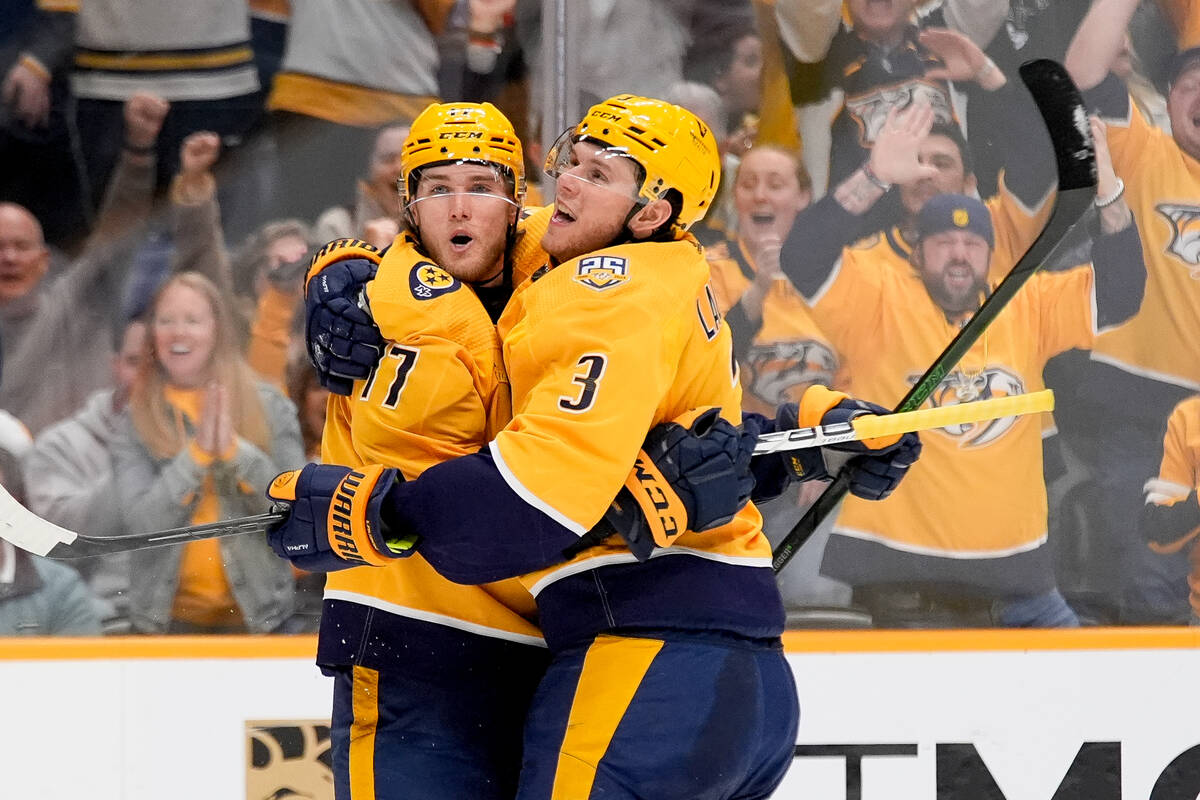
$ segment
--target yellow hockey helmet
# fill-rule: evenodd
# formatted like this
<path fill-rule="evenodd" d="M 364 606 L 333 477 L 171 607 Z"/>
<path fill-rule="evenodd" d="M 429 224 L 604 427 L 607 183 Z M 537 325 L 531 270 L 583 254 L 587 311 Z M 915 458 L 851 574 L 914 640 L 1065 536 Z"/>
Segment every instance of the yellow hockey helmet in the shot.
<path fill-rule="evenodd" d="M 671 188 L 678 191 L 682 199 L 682 207 L 672 226 L 678 231 L 684 231 L 703 218 L 717 192 L 721 165 L 718 143 L 707 125 L 688 109 L 661 100 L 623 93 L 591 107 L 582 120 L 569 132 L 571 141 L 589 139 L 623 151 L 643 168 L 645 174 L 637 194 L 646 202 L 663 198 Z M 547 161 L 548 172 L 558 153 L 552 152 Z"/>
<path fill-rule="evenodd" d="M 512 181 L 516 202 L 521 203 L 525 189 L 524 162 L 521 143 L 510 120 L 491 103 L 432 103 L 413 120 L 409 134 L 402 146 L 400 188 L 406 206 L 415 194 L 417 176 L 421 168 L 437 163 L 461 161 L 499 166 Z"/>

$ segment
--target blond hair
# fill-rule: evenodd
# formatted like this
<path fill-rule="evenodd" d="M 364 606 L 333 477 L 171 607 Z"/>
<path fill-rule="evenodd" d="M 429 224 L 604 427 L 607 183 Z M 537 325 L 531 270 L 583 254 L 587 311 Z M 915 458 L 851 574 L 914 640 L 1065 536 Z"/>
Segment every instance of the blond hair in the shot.
<path fill-rule="evenodd" d="M 213 378 L 229 391 L 234 427 L 238 435 L 269 453 L 271 443 L 271 431 L 257 389 L 257 379 L 245 361 L 237 344 L 230 309 L 216 285 L 201 273 L 188 271 L 175 274 L 159 288 L 150 307 L 148 318 L 153 328 L 153 317 L 165 292 L 175 286 L 188 287 L 204 296 L 212 310 L 216 328 L 214 348 L 211 358 Z M 131 392 L 129 408 L 135 430 L 150 452 L 158 458 L 171 458 L 186 446 L 190 437 L 176 412 L 166 400 L 164 389 L 170 381 L 155 352 L 153 332 L 146 339 L 145 352 Z"/>

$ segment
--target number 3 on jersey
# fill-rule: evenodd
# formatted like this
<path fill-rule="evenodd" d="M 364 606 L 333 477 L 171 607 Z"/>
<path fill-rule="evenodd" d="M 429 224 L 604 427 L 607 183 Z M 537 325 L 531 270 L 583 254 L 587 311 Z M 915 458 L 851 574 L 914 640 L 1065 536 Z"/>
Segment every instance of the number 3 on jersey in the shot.
<path fill-rule="evenodd" d="M 573 383 L 578 384 L 580 388 L 576 397 L 564 396 L 559 398 L 558 404 L 561 409 L 573 413 L 584 413 L 593 405 L 599 381 L 603 376 L 607 363 L 606 356 L 599 354 L 587 354 L 579 358 L 578 365 L 578 370 L 572 379 Z"/>
<path fill-rule="evenodd" d="M 368 400 L 380 371 L 387 374 L 390 369 L 392 377 L 381 407 L 392 409 L 396 407 L 409 375 L 417 360 L 420 351 L 392 343 L 388 348 L 384 356 L 366 379 L 359 399 Z"/>

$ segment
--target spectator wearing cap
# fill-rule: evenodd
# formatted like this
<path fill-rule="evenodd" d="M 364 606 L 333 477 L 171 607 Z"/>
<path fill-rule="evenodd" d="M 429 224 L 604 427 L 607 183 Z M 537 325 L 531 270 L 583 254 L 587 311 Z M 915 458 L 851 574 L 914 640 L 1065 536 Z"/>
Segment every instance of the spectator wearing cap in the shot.
<path fill-rule="evenodd" d="M 1056 587 L 1047 535 L 1047 499 L 1042 473 L 1041 424 L 1037 418 L 1011 417 L 940 429 L 923 434 L 924 454 L 900 490 L 878 504 L 846 500 L 825 550 L 821 573 L 854 586 L 855 603 L 867 607 L 879 625 L 993 624 L 1006 627 L 1078 626 L 1079 620 Z M 863 262 L 852 247 L 833 268 L 792 269 L 789 273 L 813 310 L 813 316 L 847 362 L 850 378 L 846 391 L 888 406 L 896 404 L 978 308 L 995 282 L 988 278 L 1012 266 L 994 264 L 996 233 L 987 207 L 974 197 L 952 194 L 933 197 L 920 212 L 909 266 Z M 1119 207 L 1102 213 L 1103 245 L 1096 248 L 1097 263 L 1055 273 L 1039 273 L 1026 284 L 962 359 L 939 383 L 925 404 L 934 407 L 1041 390 L 1043 366 L 1050 357 L 1071 348 L 1091 346 L 1097 331 L 1125 320 L 1137 310 L 1143 278 L 1138 234 L 1126 210 Z M 1117 179 L 1107 167 L 1101 185 L 1110 191 Z"/>
<path fill-rule="evenodd" d="M 1142 500 L 1142 482 L 1158 470 L 1166 421 L 1175 405 L 1200 389 L 1200 209 L 1200 12 L 1177 0 L 1166 3 L 1177 28 L 1179 49 L 1167 98 L 1170 134 L 1148 123 L 1117 76 L 1110 71 L 1124 45 L 1128 24 L 1137 6 L 1136 0 L 1096 0 L 1081 24 L 1069 48 L 1065 63 L 1073 78 L 1107 122 L 1114 166 L 1124 179 L 1123 194 L 1142 233 L 1147 275 L 1143 307 L 1128 323 L 1097 338 L 1085 373 L 1077 378 L 1078 396 L 1070 414 L 1061 415 L 1064 435 L 1087 470 L 1087 489 L 1080 493 L 1080 507 L 1087 515 L 1083 529 L 1093 538 L 1085 549 L 1096 558 L 1092 575 L 1098 587 L 1122 587 L 1121 620 L 1136 623 L 1187 621 L 1191 613 L 1176 587 L 1189 573 L 1186 552 L 1171 557 L 1153 554 L 1138 537 L 1131 535 Z"/>
<path fill-rule="evenodd" d="M 862 239 L 859 256 L 906 270 L 916 235 L 916 215 L 930 198 L 940 193 L 976 194 L 977 183 L 967 143 L 957 125 L 937 121 L 934 109 L 918 102 L 901 111 L 889 111 L 866 160 L 830 192 L 801 213 L 784 241 L 782 259 L 785 272 L 793 259 L 832 265 L 841 255 L 842 248 Z M 984 80 L 985 90 L 1013 109 L 1002 132 L 1008 166 L 998 192 L 986 200 L 997 240 L 993 267 L 1004 271 L 1015 256 L 1026 250 L 1041 232 L 1049 213 L 1049 194 L 1055 174 L 1051 149 L 1042 129 L 1036 110 L 1013 100 L 1019 89 L 997 72 Z M 959 85 L 979 73 L 987 58 L 967 37 L 948 31 L 925 31 L 925 39 L 934 40 L 946 55 L 946 74 Z M 893 187 L 899 203 L 880 203 Z"/>

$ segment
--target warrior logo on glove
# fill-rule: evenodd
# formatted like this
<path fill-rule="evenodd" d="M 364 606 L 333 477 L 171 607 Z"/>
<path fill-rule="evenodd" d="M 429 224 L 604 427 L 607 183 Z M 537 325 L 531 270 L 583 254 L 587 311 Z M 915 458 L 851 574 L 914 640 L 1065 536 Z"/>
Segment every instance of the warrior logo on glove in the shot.
<path fill-rule="evenodd" d="M 291 504 L 289 518 L 268 533 L 268 543 L 276 553 L 308 571 L 330 571 L 363 565 L 384 566 L 396 558 L 410 555 L 416 542 L 400 537 L 389 538 L 380 518 L 380 506 L 387 491 L 400 477 L 397 470 L 375 465 L 353 468 L 335 465 L 310 464 L 302 469 L 283 473 L 276 477 L 266 493 L 270 499 Z"/>

